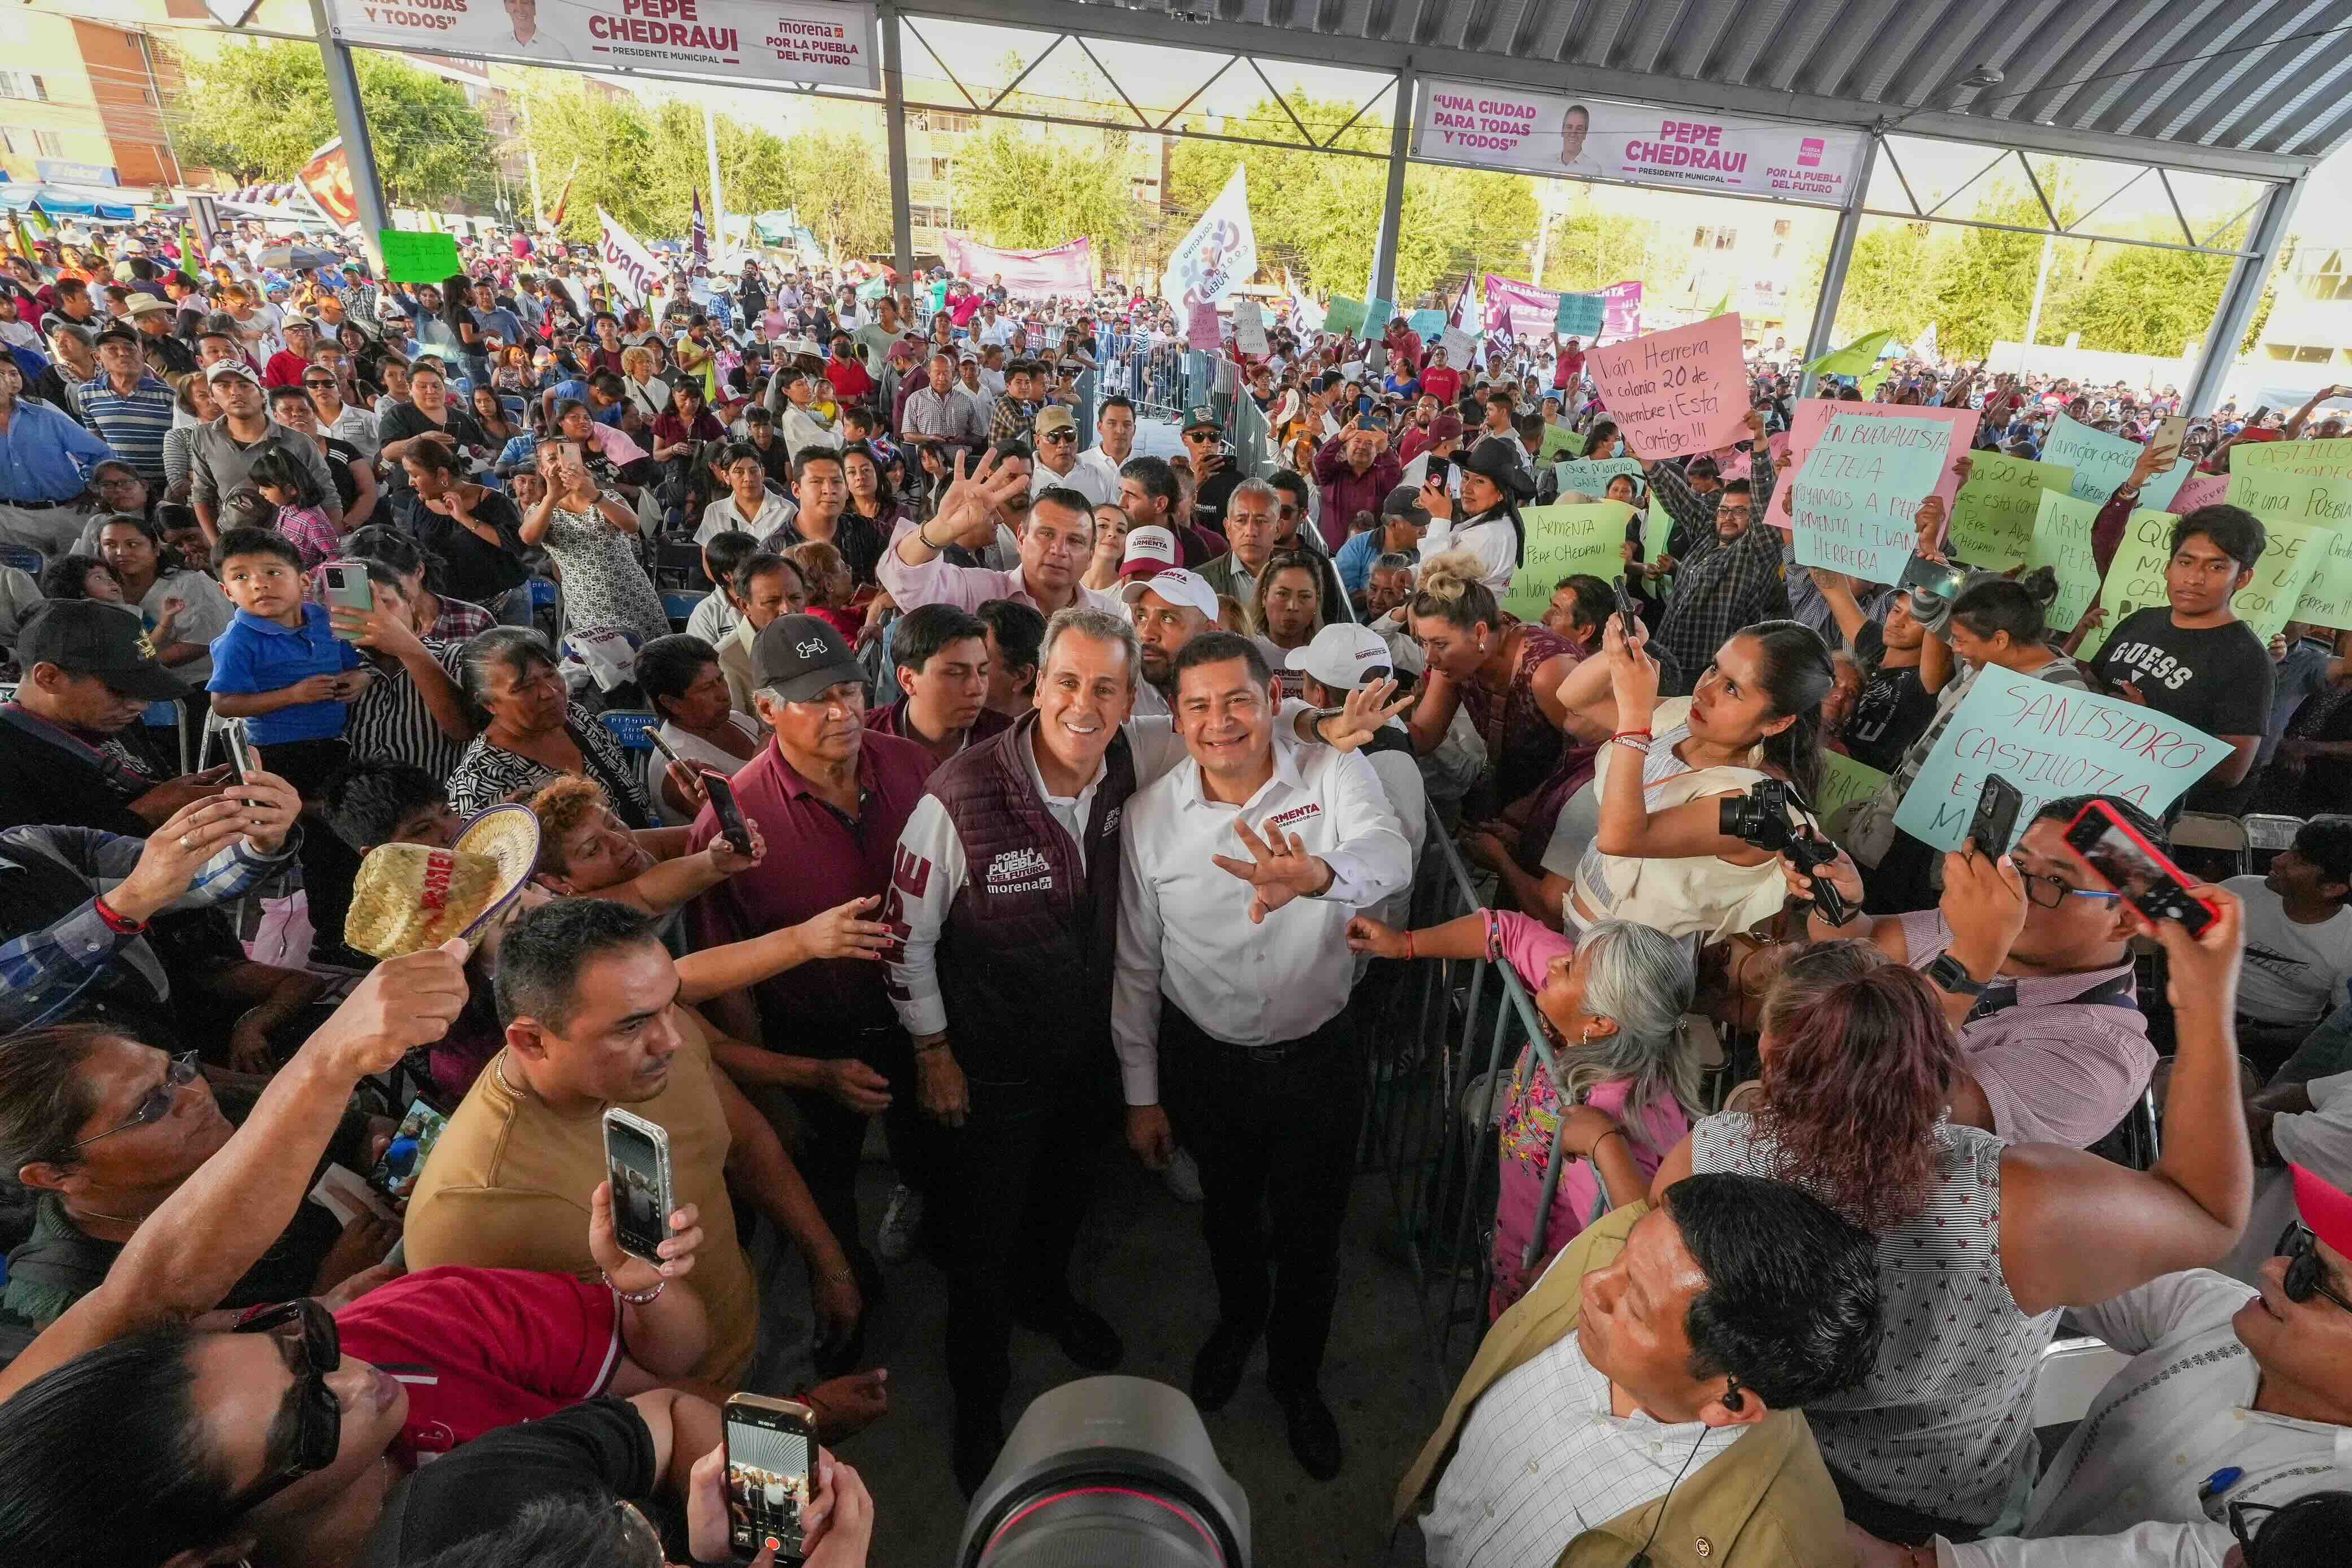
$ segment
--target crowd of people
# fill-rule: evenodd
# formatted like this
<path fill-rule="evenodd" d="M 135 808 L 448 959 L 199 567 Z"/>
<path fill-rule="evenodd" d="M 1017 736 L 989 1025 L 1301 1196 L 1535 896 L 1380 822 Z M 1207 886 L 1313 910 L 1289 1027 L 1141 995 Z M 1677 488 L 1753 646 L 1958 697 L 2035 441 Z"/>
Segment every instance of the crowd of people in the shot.
<path fill-rule="evenodd" d="M 434 287 L 148 235 L 7 258 L 0 286 L 0 1557 L 53 1565 L 656 1563 L 730 1555 L 720 1403 L 739 1390 L 803 1400 L 826 1445 L 802 1522 L 818 1568 L 866 1563 L 877 1504 L 833 1444 L 935 1444 L 969 1497 L 1003 1451 L 1016 1327 L 1093 1373 L 1127 1361 L 1116 1303 L 1085 1300 L 1073 1254 L 1115 1161 L 1136 1159 L 1197 1212 L 1216 1312 L 1190 1352 L 1193 1404 L 1220 1410 L 1258 1362 L 1304 1475 L 1407 1465 L 1392 1509 L 1444 1568 L 1633 1561 L 1769 1564 L 2301 1564 L 2352 1520 L 2352 648 L 2342 630 L 2292 623 L 2264 645 L 2233 609 L 2268 547 L 2260 518 L 2220 504 L 2173 521 L 2164 592 L 2078 657 L 2101 612 L 2057 626 L 2050 572 L 1964 570 L 1946 594 L 1798 566 L 1774 440 L 1795 417 L 1794 379 L 1759 344 L 1737 458 L 1656 461 L 1628 448 L 1570 338 L 1455 364 L 1399 319 L 1368 341 L 1278 323 L 1223 397 L 1143 385 L 1133 352 L 1173 320 L 1128 291 L 1036 301 L 950 276 L 875 284 L 822 267 L 682 268 L 646 301 L 521 235 Z M 1541 1027 L 1479 1105 L 1485 1342 L 1422 1453 L 1361 1453 L 1323 1393 L 1361 1127 L 1380 1084 L 1464 1088 L 1420 1051 L 1403 981 L 1457 962 L 1515 974 Z M 2298 818 L 2290 848 L 2213 886 L 2204 930 L 2147 916 L 2068 846 L 2067 823 L 2098 804 L 2164 852 L 2174 822 L 2113 796 L 2037 801 L 2011 841 L 1931 850 L 1895 813 L 1969 687 L 1987 668 L 2148 706 L 2227 744 L 2186 810 Z M 1622 580 L 1564 577 L 1537 620 L 1508 613 L 1533 503 L 1560 498 L 1552 430 L 1629 465 L 1605 495 L 1667 517 L 1663 551 L 1628 529 Z M 1879 400 L 1982 408 L 1978 449 L 2030 455 L 2057 413 L 2139 440 L 2179 400 L 1906 363 Z M 900 1432 L 865 1347 L 893 1264 L 939 1271 L 951 1429 Z M 2244 442 L 2335 435 L 2313 404 L 2276 429 L 2210 412 L 2106 497 L 2094 536 L 2104 571 L 2147 483 L 2184 455 L 2219 474 Z M 2132 1359 L 2046 1458 L 2032 1421 L 2042 1357 L 2061 1332 L 2092 1333 Z M 666 1138 L 670 1214 L 639 1171 L 611 1186 L 604 1113 L 618 1107 Z M 1885 789 L 1826 821 L 1811 809 L 1834 756 L 1885 772 Z M 1450 839 L 1492 896 L 1444 920 Z M 1173 409 L 1177 456 L 1140 451 L 1139 403 Z M 877 1120 L 889 1149 L 887 1200 L 857 1181 Z M 1274 435 L 1263 473 L 1241 459 L 1243 399 Z M 1917 553 L 1945 557 L 1947 507 L 1916 504 Z"/>

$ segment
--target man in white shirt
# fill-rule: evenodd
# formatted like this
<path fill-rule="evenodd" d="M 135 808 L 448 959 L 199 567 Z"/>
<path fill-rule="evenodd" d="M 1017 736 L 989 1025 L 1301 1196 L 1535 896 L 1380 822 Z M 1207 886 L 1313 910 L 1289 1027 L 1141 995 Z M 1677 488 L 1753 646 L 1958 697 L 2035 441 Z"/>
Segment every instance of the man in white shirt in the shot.
<path fill-rule="evenodd" d="M 1038 410 L 1034 427 L 1035 461 L 1032 479 L 1032 497 L 1053 487 L 1065 487 L 1085 496 L 1091 507 L 1115 504 L 1119 497 L 1116 474 L 1107 479 L 1100 470 L 1081 463 L 1077 454 L 1077 434 L 1075 415 L 1069 408 L 1054 403 Z"/>
<path fill-rule="evenodd" d="M 935 517 L 902 533 L 882 557 L 877 571 L 882 586 L 904 612 L 925 603 L 946 602 L 970 611 L 992 599 L 1011 599 L 1047 615 L 1076 603 L 1123 617 L 1123 605 L 1113 593 L 1087 588 L 1080 580 L 1091 555 L 1093 522 L 1090 507 L 1067 502 L 1067 490 L 1043 493 L 1031 506 L 1029 525 L 1019 539 L 1020 565 L 1012 571 L 951 565 L 940 553 L 953 544 L 975 550 L 985 549 L 995 538 L 994 510 L 1030 486 L 1026 462 L 1000 451 L 984 459 L 978 471 L 950 487 Z"/>
<path fill-rule="evenodd" d="M 1229 1401 L 1261 1333 L 1269 1338 L 1269 1383 L 1286 1411 L 1292 1451 L 1310 1476 L 1328 1480 L 1342 1462 L 1339 1429 L 1317 1386 L 1338 1285 L 1338 1247 L 1352 1173 L 1349 1158 L 1364 1095 L 1361 1048 L 1348 1005 L 1354 969 L 1344 935 L 1351 913 L 1378 904 L 1410 880 L 1411 850 L 1369 763 L 1342 753 L 1276 743 L 1276 689 L 1264 658 L 1247 639 L 1217 631 L 1195 636 L 1175 659 L 1176 719 L 1190 758 L 1130 803 L 1122 833 L 1127 854 L 1112 1017 L 1133 1149 L 1157 1169 L 1180 1137 L 1200 1164 L 1206 1200 L 1203 1222 L 1220 1295 L 1220 1321 L 1194 1362 L 1190 1389 L 1198 1406 L 1213 1412 Z M 1273 1236 L 1263 1218 L 1272 1198 Z"/>
<path fill-rule="evenodd" d="M 1090 467 L 1108 479 L 1112 501 L 1118 500 L 1120 470 L 1133 455 L 1137 419 L 1133 403 L 1126 397 L 1114 394 L 1100 401 L 1094 418 L 1098 443 L 1079 455 L 1080 465 Z"/>
<path fill-rule="evenodd" d="M 2256 1291 L 2206 1270 L 2168 1274 L 2097 1307 L 2073 1311 L 2086 1331 L 2134 1358 L 2110 1379 L 2036 1484 L 2020 1536 L 1914 1549 L 1879 1547 L 1864 1563 L 1942 1568 L 2217 1568 L 2234 1556 L 2230 1505 L 2272 1508 L 2308 1492 L 2342 1487 L 2352 1445 L 2352 1197 L 2299 1166 L 2293 1181 L 2303 1227 L 2289 1239 L 2289 1254 L 2268 1260 Z"/>
<path fill-rule="evenodd" d="M 982 432 L 987 429 L 995 400 L 1001 393 L 1001 377 L 993 389 L 983 381 L 981 360 L 969 352 L 960 359 L 958 387 L 975 402 L 980 413 Z"/>
<path fill-rule="evenodd" d="M 1591 1224 L 1549 1265 L 1532 1290 L 1490 1328 L 1439 1425 L 1393 1494 L 1392 1522 L 1419 1520 L 1431 1568 L 1535 1568 L 1558 1563 L 1646 1564 L 1654 1543 L 1664 1561 L 1730 1568 L 1819 1568 L 1850 1560 L 1842 1506 L 1801 1410 L 1808 1404 L 1861 1382 L 1873 1365 L 1883 1320 L 1873 1238 L 1796 1187 L 1752 1176 L 1716 1173 L 1674 1185 L 1660 1207 L 1631 1203 Z"/>
<path fill-rule="evenodd" d="M 2344 998 L 2352 971 L 2352 819 L 2321 817 L 2305 823 L 2263 876 L 2232 877 L 2221 884 L 2240 896 L 2244 907 L 2246 953 L 2237 1001 L 2241 1047 L 2265 1080 Z"/>
<path fill-rule="evenodd" d="M 729 493 L 711 502 L 706 508 L 693 540 L 702 546 L 722 532 L 742 532 L 761 540 L 793 520 L 795 509 L 767 487 L 767 470 L 756 448 L 746 443 L 735 443 L 725 448 L 719 471 L 729 486 Z"/>

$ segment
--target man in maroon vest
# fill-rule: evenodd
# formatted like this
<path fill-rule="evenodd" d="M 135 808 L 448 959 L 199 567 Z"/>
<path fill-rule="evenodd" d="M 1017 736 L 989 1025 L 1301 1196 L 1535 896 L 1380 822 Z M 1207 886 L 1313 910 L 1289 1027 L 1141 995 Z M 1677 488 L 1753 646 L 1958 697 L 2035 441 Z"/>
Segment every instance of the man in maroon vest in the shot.
<path fill-rule="evenodd" d="M 1009 1338 L 1014 1320 L 1053 1336 L 1075 1363 L 1093 1373 L 1115 1369 L 1124 1350 L 1112 1325 L 1071 1295 L 1067 1265 L 1101 1155 L 1118 1125 L 1119 1094 L 1109 1027 L 1121 857 L 1118 826 L 1137 783 L 1137 752 L 1122 727 L 1133 703 L 1141 658 L 1132 625 L 1105 612 L 1072 609 L 1053 618 L 1041 657 L 1035 707 L 1003 734 L 974 744 L 934 772 L 899 841 L 892 884 L 907 936 L 890 974 L 892 1001 L 914 1041 L 921 1107 L 951 1128 L 937 1193 L 950 1207 L 949 1371 L 956 1402 L 953 1467 L 968 1496 L 986 1475 L 1003 1444 L 1002 1406 L 1010 1381 Z"/>

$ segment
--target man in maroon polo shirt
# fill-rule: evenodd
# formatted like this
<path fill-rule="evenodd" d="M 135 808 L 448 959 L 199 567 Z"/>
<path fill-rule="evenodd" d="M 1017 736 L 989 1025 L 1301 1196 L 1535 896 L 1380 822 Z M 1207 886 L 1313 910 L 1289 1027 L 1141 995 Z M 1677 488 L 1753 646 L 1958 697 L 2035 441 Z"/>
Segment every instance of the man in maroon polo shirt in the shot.
<path fill-rule="evenodd" d="M 877 918 L 905 931 L 890 881 L 895 847 L 933 768 L 931 754 L 912 741 L 866 731 L 863 673 L 837 631 L 812 615 L 777 617 L 753 642 L 756 715 L 771 732 L 771 743 L 732 779 L 740 809 L 764 837 L 769 852 L 761 867 L 711 890 L 695 904 L 698 941 L 722 944 L 800 923 L 854 897 L 872 898 L 883 908 Z M 861 1061 L 887 1081 L 892 1151 L 907 1181 L 921 1191 L 923 1153 L 933 1140 L 917 1113 L 910 1044 L 887 996 L 881 953 L 806 963 L 710 1005 L 728 1032 L 787 1055 Z M 843 1241 L 868 1303 L 879 1299 L 881 1278 L 858 1222 L 854 1185 L 866 1117 L 826 1092 L 746 1084 L 756 1103 L 787 1092 L 801 1125 L 793 1153 L 827 1223 Z M 715 812 L 706 805 L 690 832 L 690 851 L 703 847 L 719 833 Z"/>

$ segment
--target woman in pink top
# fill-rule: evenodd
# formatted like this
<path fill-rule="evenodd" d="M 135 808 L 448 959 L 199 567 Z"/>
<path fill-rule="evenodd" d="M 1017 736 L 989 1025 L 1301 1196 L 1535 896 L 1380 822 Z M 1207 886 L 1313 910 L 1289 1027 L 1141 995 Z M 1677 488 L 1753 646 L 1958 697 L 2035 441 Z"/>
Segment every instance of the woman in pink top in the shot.
<path fill-rule="evenodd" d="M 1553 1056 L 1557 1081 L 1543 1071 L 1530 1042 L 1504 1091 L 1489 1315 L 1497 1317 L 1517 1299 L 1551 1257 L 1607 1208 L 1643 1197 L 1658 1166 L 1700 1113 L 1700 1064 L 1682 1022 L 1693 1001 L 1694 972 L 1687 946 L 1644 925 L 1606 920 L 1586 928 L 1580 946 L 1527 915 L 1487 909 L 1421 932 L 1399 932 L 1361 915 L 1348 926 L 1350 948 L 1390 958 L 1483 958 L 1509 964 L 1530 992 Z M 1536 1226 L 1544 1173 L 1565 1103 L 1564 1163 L 1538 1256 L 1531 1266 L 1522 1260 Z"/>

